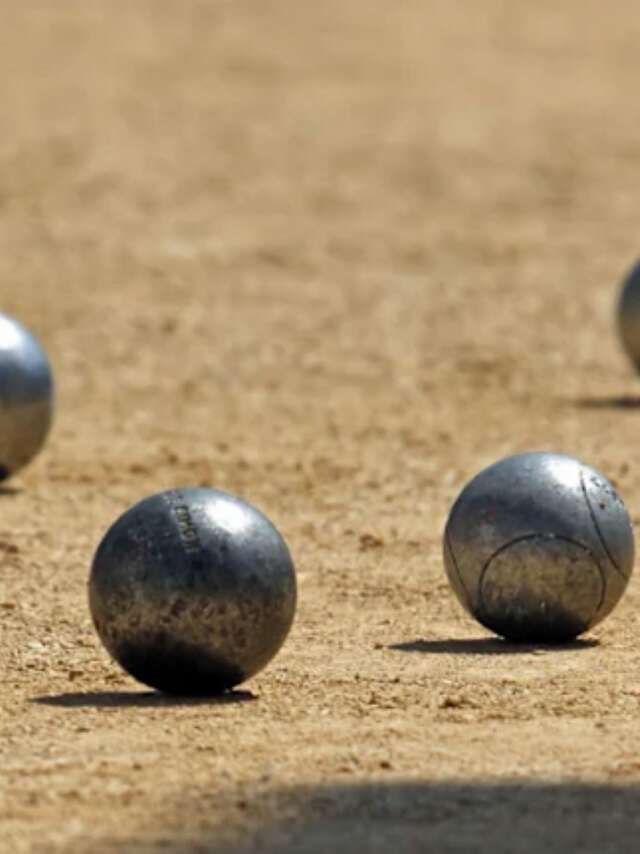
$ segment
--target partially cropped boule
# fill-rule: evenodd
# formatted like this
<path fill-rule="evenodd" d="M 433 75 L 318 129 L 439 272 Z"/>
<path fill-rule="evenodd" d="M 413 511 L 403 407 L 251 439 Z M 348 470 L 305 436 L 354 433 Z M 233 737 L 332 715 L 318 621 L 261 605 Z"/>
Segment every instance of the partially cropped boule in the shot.
<path fill-rule="evenodd" d="M 0 480 L 4 480 L 24 467 L 38 454 L 46 440 L 52 420 L 54 403 L 54 388 L 51 366 L 44 350 L 36 338 L 16 320 L 0 313 Z"/>

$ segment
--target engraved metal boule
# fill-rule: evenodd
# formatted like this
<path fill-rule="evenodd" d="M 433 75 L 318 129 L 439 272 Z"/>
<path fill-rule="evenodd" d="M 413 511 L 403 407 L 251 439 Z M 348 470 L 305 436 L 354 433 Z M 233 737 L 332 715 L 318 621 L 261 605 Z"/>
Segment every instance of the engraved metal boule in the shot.
<path fill-rule="evenodd" d="M 617 604 L 625 589 L 634 564 L 634 537 L 628 512 L 612 485 L 600 473 L 571 457 L 552 453 L 528 453 L 507 458 L 482 471 L 465 487 L 450 512 L 444 536 L 444 560 L 449 581 L 460 602 L 483 626 L 511 640 L 534 642 L 558 642 L 570 640 L 600 622 Z"/>
<path fill-rule="evenodd" d="M 98 634 L 109 653 L 137 680 L 165 692 L 184 694 L 216 694 L 239 684 L 262 669 L 278 651 L 292 626 L 296 603 L 296 584 L 294 567 L 286 543 L 271 522 L 250 504 L 220 491 L 204 488 L 165 491 L 139 502 L 115 522 L 99 545 L 92 566 L 89 584 L 90 611 Z"/>
<path fill-rule="evenodd" d="M 0 480 L 7 478 L 28 464 L 41 449 L 49 432 L 53 411 L 53 380 L 49 361 L 43 349 L 34 336 L 13 318 L 0 314 Z"/>

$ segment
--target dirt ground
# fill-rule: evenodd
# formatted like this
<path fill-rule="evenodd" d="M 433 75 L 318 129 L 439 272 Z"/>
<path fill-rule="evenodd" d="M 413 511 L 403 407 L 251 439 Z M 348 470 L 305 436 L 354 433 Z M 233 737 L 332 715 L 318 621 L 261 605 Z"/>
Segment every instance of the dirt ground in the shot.
<path fill-rule="evenodd" d="M 36 331 L 52 357 L 59 389 L 56 425 L 45 451 L 0 494 L 0 849 L 9 852 L 546 852 L 637 852 L 640 829 L 639 580 L 634 579 L 617 611 L 581 643 L 559 649 L 516 647 L 492 640 L 458 607 L 445 581 L 440 542 L 448 507 L 469 477 L 503 455 L 549 448 L 580 457 L 609 475 L 640 522 L 639 386 L 619 348 L 613 316 L 620 279 L 638 253 L 640 19 L 635 0 L 452 3 L 447 0 L 164 0 L 7 0 L 0 37 L 0 307 Z M 100 646 L 89 619 L 85 589 L 92 554 L 108 525 L 136 500 L 162 488 L 213 484 L 247 498 L 270 515 L 290 545 L 298 569 L 300 606 L 290 639 L 269 668 L 223 701 L 187 701 L 155 696 L 118 670 Z"/>

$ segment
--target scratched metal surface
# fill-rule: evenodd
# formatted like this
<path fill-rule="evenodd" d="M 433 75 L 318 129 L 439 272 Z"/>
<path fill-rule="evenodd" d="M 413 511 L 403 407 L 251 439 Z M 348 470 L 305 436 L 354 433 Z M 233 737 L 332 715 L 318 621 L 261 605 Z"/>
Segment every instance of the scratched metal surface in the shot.
<path fill-rule="evenodd" d="M 295 569 L 285 542 L 267 518 L 245 502 L 217 490 L 192 488 L 165 492 L 139 502 L 114 523 L 99 546 L 92 566 L 89 588 L 90 606 L 96 629 L 107 649 L 127 671 L 147 685 L 175 693 L 215 694 L 236 686 L 262 669 L 278 651 L 292 626 L 296 600 Z"/>

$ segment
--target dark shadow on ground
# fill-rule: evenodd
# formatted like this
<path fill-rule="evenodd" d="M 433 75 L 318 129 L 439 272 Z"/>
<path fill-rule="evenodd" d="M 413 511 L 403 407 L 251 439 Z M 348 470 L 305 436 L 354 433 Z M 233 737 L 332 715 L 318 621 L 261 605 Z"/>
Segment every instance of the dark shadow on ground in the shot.
<path fill-rule="evenodd" d="M 124 850 L 155 850 L 156 839 L 162 851 L 174 854 L 206 851 L 210 854 L 356 854 L 466 854 L 470 852 L 497 854 L 604 854 L 629 854 L 637 849 L 640 836 L 640 788 L 634 787 L 564 783 L 505 782 L 505 783 L 401 782 L 305 787 L 244 793 L 242 799 L 230 792 L 222 796 L 226 818 L 219 824 L 197 832 L 189 819 L 194 804 L 207 793 L 191 792 L 175 804 L 183 831 L 159 829 L 127 841 Z"/>
<path fill-rule="evenodd" d="M 583 409 L 604 409 L 631 410 L 640 409 L 640 395 L 624 395 L 620 396 L 588 397 L 578 399 L 574 402 L 577 407 Z"/>
<path fill-rule="evenodd" d="M 0 498 L 5 498 L 14 497 L 22 493 L 22 489 L 12 486 L 4 485 L 0 487 Z"/>
<path fill-rule="evenodd" d="M 152 691 L 147 692 L 73 692 L 47 696 L 40 696 L 32 698 L 30 702 L 38 704 L 64 708 L 127 708 L 168 707 L 198 705 L 208 705 L 217 706 L 255 701 L 257 696 L 248 691 L 231 691 L 220 695 L 210 696 L 180 696 L 163 694 Z"/>
<path fill-rule="evenodd" d="M 562 652 L 588 650 L 598 645 L 599 641 L 592 639 L 579 639 L 569 642 L 554 644 L 535 644 L 510 642 L 500 638 L 476 638 L 472 639 L 443 639 L 431 640 L 421 639 L 389 645 L 389 649 L 397 651 L 428 654 L 505 655 L 519 655 L 545 651 Z"/>

